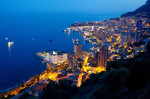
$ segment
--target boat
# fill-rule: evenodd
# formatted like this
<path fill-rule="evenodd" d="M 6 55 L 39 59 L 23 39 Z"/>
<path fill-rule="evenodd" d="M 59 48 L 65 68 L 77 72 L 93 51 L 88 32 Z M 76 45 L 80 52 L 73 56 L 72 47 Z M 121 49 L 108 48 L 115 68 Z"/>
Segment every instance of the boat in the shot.
<path fill-rule="evenodd" d="M 79 39 L 72 39 L 73 43 L 80 42 Z"/>
<path fill-rule="evenodd" d="M 10 46 L 14 44 L 13 40 L 12 42 L 11 42 L 9 40 L 8 44 L 8 47 L 12 47 Z"/>
<path fill-rule="evenodd" d="M 64 32 L 66 32 L 66 30 L 61 31 Z"/>
<path fill-rule="evenodd" d="M 69 32 L 71 31 L 71 28 L 66 28 L 66 31 Z"/>
<path fill-rule="evenodd" d="M 52 42 L 52 40 L 49 40 L 49 42 Z"/>
<path fill-rule="evenodd" d="M 6 40 L 8 40 L 7 36 L 5 39 Z"/>

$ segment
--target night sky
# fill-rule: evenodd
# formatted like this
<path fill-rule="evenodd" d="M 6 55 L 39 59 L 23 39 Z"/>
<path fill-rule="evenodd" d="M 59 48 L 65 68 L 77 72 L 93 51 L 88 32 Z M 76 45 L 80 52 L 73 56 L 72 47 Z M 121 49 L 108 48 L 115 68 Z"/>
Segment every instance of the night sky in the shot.
<path fill-rule="evenodd" d="M 103 14 L 114 13 L 124 13 L 130 11 L 132 11 L 144 4 L 145 4 L 146 0 L 0 0 L 0 12 L 3 13 L 18 13 L 23 12 L 21 13 L 30 12 L 66 12 L 70 12 L 87 13 L 99 13 Z"/>

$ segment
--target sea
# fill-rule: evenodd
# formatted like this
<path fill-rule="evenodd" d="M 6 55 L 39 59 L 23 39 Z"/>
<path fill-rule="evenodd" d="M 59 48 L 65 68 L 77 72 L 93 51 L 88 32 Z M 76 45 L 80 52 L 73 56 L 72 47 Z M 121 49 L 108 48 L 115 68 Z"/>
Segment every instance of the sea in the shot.
<path fill-rule="evenodd" d="M 18 85 L 19 83 L 24 82 L 31 78 L 31 77 L 36 75 L 42 72 L 46 69 L 46 64 L 42 64 L 42 60 L 38 57 L 36 55 L 37 52 L 41 52 L 49 50 L 53 50 L 69 52 L 73 52 L 73 44 L 72 39 L 79 39 L 79 40 L 83 46 L 83 50 L 89 49 L 89 48 L 94 45 L 85 42 L 85 38 L 81 36 L 80 36 L 78 32 L 74 32 L 66 33 L 62 31 L 72 24 L 76 22 L 98 21 L 102 21 L 111 18 L 117 17 L 119 15 L 111 15 L 95 14 L 91 14 L 63 13 L 26 13 L 20 14 L 14 13 L 16 14 L 10 13 L 12 14 L 1 14 L 0 17 L 0 92 L 9 90 L 11 88 Z M 8 43 L 9 42 L 13 42 L 13 43 L 9 48 Z"/>

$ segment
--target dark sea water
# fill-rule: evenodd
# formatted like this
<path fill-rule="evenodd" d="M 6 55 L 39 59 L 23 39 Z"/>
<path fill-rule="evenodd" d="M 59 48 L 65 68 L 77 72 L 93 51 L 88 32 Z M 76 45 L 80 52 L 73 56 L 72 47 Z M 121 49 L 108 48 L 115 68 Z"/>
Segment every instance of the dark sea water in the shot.
<path fill-rule="evenodd" d="M 38 57 L 35 56 L 36 53 L 39 52 L 47 50 L 58 50 L 62 51 L 73 52 L 73 44 L 72 39 L 78 38 L 81 42 L 83 45 L 83 50 L 88 49 L 93 45 L 85 43 L 84 38 L 80 36 L 77 32 L 71 33 L 66 33 L 62 32 L 64 29 L 68 27 L 75 22 L 94 21 L 100 21 L 111 18 L 115 17 L 117 16 L 105 16 L 97 15 L 69 14 L 28 14 L 30 15 L 24 14 L 19 15 L 15 14 L 17 15 L 0 15 L 0 91 L 2 91 L 5 89 L 9 88 L 18 84 L 23 81 L 26 81 L 33 76 L 34 76 L 40 73 L 46 69 L 46 67 L 41 61 Z M 8 45 L 8 41 L 14 41 L 14 43 L 9 50 Z M 8 40 L 4 40 L 7 36 Z M 50 43 L 49 40 L 53 40 Z"/>

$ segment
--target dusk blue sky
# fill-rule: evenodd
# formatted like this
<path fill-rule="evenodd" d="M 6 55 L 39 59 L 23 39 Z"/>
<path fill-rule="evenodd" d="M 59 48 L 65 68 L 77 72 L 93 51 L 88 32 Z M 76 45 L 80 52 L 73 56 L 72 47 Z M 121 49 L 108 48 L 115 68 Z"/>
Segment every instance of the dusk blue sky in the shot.
<path fill-rule="evenodd" d="M 17 12 L 57 12 L 71 12 L 88 13 L 106 13 L 104 14 L 111 13 L 124 13 L 130 11 L 132 11 L 144 4 L 145 4 L 146 0 L 0 0 L 0 12 L 10 13 Z"/>

